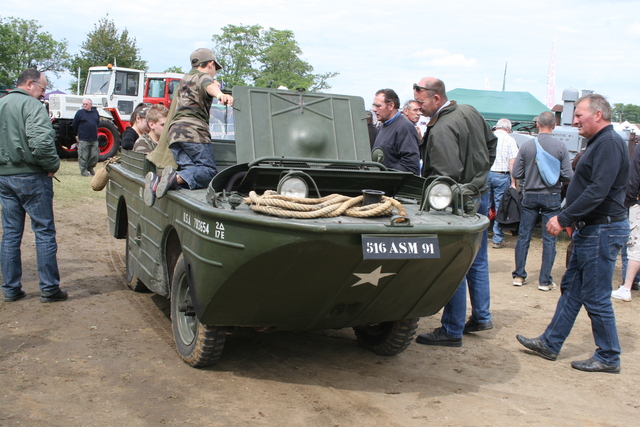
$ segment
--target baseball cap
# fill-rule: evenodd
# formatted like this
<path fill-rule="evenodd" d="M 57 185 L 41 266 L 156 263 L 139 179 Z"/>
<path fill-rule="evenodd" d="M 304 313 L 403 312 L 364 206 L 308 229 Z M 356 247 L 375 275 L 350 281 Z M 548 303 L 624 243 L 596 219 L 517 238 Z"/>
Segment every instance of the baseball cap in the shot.
<path fill-rule="evenodd" d="M 190 61 L 192 66 L 196 66 L 200 63 L 204 62 L 213 61 L 216 70 L 222 69 L 222 67 L 215 59 L 214 53 L 211 49 L 203 48 L 199 48 L 192 53 L 190 57 Z"/>

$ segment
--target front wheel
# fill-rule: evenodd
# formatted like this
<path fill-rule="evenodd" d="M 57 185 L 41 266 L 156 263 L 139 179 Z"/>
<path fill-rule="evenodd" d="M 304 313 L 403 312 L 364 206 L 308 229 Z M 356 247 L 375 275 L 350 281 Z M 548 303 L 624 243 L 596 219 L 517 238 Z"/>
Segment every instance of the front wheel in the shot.
<path fill-rule="evenodd" d="M 222 328 L 202 324 L 196 315 L 191 296 L 186 269 L 186 263 L 181 253 L 177 261 L 173 276 L 171 291 L 171 315 L 174 338 L 178 352 L 184 361 L 193 367 L 206 367 L 216 362 L 220 357 L 223 350 L 226 334 Z"/>
<path fill-rule="evenodd" d="M 121 138 L 118 130 L 114 123 L 108 120 L 103 119 L 99 121 L 98 132 L 99 161 L 102 162 L 116 155 L 120 146 L 120 142 Z"/>
<path fill-rule="evenodd" d="M 387 356 L 396 355 L 404 351 L 411 343 L 415 335 L 419 319 L 416 318 L 365 325 L 354 329 L 359 344 L 365 348 L 377 354 Z"/>

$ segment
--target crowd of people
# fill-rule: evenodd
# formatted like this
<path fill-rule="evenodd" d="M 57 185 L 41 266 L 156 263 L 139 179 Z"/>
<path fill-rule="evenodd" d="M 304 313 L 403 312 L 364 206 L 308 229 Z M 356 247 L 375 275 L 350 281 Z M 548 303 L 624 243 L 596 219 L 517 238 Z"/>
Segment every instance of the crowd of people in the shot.
<path fill-rule="evenodd" d="M 636 204 L 640 188 L 640 150 L 636 150 L 631 167 L 627 145 L 611 124 L 611 106 L 605 98 L 596 94 L 586 95 L 575 102 L 574 125 L 587 144 L 572 172 L 567 146 L 551 136 L 556 120 L 552 112 L 542 112 L 536 121 L 537 135 L 518 148 L 510 133 L 512 124 L 506 119 L 499 120 L 493 133 L 475 108 L 448 100 L 442 80 L 427 76 L 414 85 L 414 99 L 429 122 L 418 148 L 422 165 L 418 164 L 422 176 L 445 175 L 465 184 L 472 184 L 481 190 L 480 213 L 486 214 L 490 204 L 498 210 L 505 190 L 522 182 L 522 197 L 518 238 L 515 250 L 515 269 L 512 274 L 515 287 L 525 285 L 527 276 L 525 266 L 533 229 L 541 216 L 543 233 L 543 256 L 538 282 L 538 290 L 549 291 L 557 288 L 550 273 L 556 257 L 556 236 L 565 229 L 572 235 L 572 250 L 560 285 L 561 293 L 554 316 L 543 334 L 531 339 L 518 334 L 517 340 L 532 353 L 550 360 L 556 360 L 581 308 L 585 308 L 591 320 L 596 350 L 590 358 L 570 363 L 574 369 L 590 372 L 620 373 L 620 348 L 611 298 L 630 301 L 630 291 L 640 267 L 640 232 L 636 231 L 640 215 Z M 429 333 L 419 335 L 416 341 L 421 344 L 460 347 L 464 333 L 492 329 L 487 249 L 488 239 L 486 234 L 474 263 L 453 297 L 444 308 L 440 327 Z M 412 169 L 406 165 L 415 158 L 415 146 L 408 137 L 398 143 L 402 134 L 396 133 L 394 139 L 377 137 L 373 146 L 383 148 L 388 167 Z M 385 94 L 396 94 L 387 89 L 376 92 L 373 109 L 384 127 L 399 119 L 392 108 L 397 106 L 396 99 Z M 628 244 L 628 262 L 624 284 L 612 293 L 611 286 L 617 254 Z M 555 160 L 557 172 L 552 183 L 543 169 L 541 150 Z M 506 248 L 500 223 L 493 226 L 493 249 Z M 568 183 L 564 208 L 560 208 L 562 183 Z M 467 287 L 471 304 L 471 314 L 465 324 Z M 414 123 L 407 114 L 407 123 Z"/>
<path fill-rule="evenodd" d="M 561 291 L 554 316 L 544 332 L 534 339 L 518 335 L 517 340 L 531 353 L 555 361 L 583 305 L 590 316 L 596 348 L 590 359 L 572 362 L 572 367 L 586 372 L 620 372 L 620 348 L 611 298 L 628 301 L 640 267 L 640 208 L 637 203 L 640 186 L 640 150 L 636 150 L 630 163 L 627 145 L 611 126 L 611 106 L 603 96 L 590 94 L 575 101 L 574 125 L 588 142 L 573 170 L 566 146 L 552 136 L 556 116 L 550 112 L 542 112 L 536 120 L 537 135 L 519 147 L 511 136 L 511 121 L 501 118 L 493 131 L 476 108 L 448 99 L 443 80 L 426 76 L 413 85 L 413 98 L 402 106 L 395 90 L 382 88 L 375 93 L 372 110 L 378 125 L 369 120 L 371 147 L 381 151 L 384 166 L 426 177 L 436 175 L 447 176 L 460 183 L 472 185 L 480 191 L 479 213 L 487 215 L 490 208 L 499 209 L 505 192 L 512 187 L 522 192 L 513 284 L 520 287 L 527 283 L 526 261 L 533 230 L 540 217 L 542 221 L 543 253 L 537 288 L 543 292 L 557 289 L 551 274 L 556 255 L 556 236 L 565 229 L 572 234 L 572 251 L 560 285 Z M 0 197 L 3 229 L 1 253 L 4 300 L 11 303 L 26 297 L 21 285 L 20 245 L 27 212 L 35 232 L 41 302 L 65 301 L 67 294 L 61 287 L 56 255 L 57 250 L 52 202 L 52 178 L 59 167 L 51 124 L 40 102 L 47 84 L 44 74 L 29 68 L 18 79 L 17 88 L 0 100 L 0 125 L 7 133 L 0 142 L 4 156 L 12 161 L 0 164 Z M 122 148 L 147 153 L 149 160 L 164 169 L 161 177 L 150 171 L 145 178 L 144 200 L 150 206 L 170 190 L 205 188 L 217 172 L 209 130 L 209 112 L 214 98 L 229 106 L 234 98 L 222 92 L 214 76 L 221 67 L 210 49 L 198 49 L 190 55 L 192 69 L 180 82 L 170 110 L 161 105 L 137 107 L 122 138 Z M 490 304 L 488 233 L 486 229 L 476 258 L 442 314 L 440 327 L 415 339 L 422 345 L 461 347 L 463 334 L 490 330 L 493 326 Z M 97 135 L 99 114 L 87 98 L 72 122 L 78 136 L 79 169 L 82 176 L 91 176 L 98 161 Z M 540 171 L 540 149 L 554 157 L 561 166 L 556 183 L 546 182 Z M 612 293 L 611 284 L 617 253 L 628 244 L 625 282 Z M 503 250 L 506 246 L 499 221 L 493 225 L 492 248 Z M 567 182 L 565 205 L 561 209 L 561 189 Z M 467 289 L 472 313 L 467 319 Z"/>

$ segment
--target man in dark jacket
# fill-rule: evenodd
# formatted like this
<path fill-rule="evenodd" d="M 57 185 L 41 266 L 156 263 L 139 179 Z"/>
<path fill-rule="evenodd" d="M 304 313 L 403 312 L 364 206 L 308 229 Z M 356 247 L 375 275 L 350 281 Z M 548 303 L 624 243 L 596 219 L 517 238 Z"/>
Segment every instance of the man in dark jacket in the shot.
<path fill-rule="evenodd" d="M 90 176 L 95 175 L 94 168 L 99 160 L 98 139 L 98 127 L 100 119 L 98 111 L 93 107 L 91 99 L 84 99 L 82 105 L 82 109 L 78 110 L 73 120 L 72 125 L 76 131 L 78 136 L 78 142 L 77 146 L 78 156 L 78 163 L 81 175 L 86 176 Z"/>
<path fill-rule="evenodd" d="M 576 229 L 572 234 L 573 249 L 568 267 L 561 282 L 561 293 L 553 318 L 543 334 L 536 338 L 530 339 L 518 334 L 517 341 L 537 355 L 555 361 L 583 306 L 591 321 L 596 350 L 589 359 L 572 362 L 570 366 L 581 371 L 619 373 L 621 351 L 611 299 L 611 283 L 617 255 L 621 247 L 627 243 L 629 232 L 628 214 L 624 202 L 629 173 L 629 154 L 626 144 L 610 123 L 612 108 L 602 95 L 592 94 L 578 99 L 575 104 L 574 125 L 578 127 L 579 134 L 588 139 L 586 148 L 578 163 L 573 177 L 568 186 L 565 210 L 548 220 L 546 230 L 555 237 L 566 227 L 574 225 Z"/>
<path fill-rule="evenodd" d="M 441 80 L 431 77 L 424 77 L 418 84 L 414 84 L 414 99 L 420 103 L 423 115 L 431 117 L 424 138 L 423 176 L 438 175 L 450 177 L 460 183 L 473 185 L 482 193 L 479 213 L 486 215 L 488 210 L 489 202 L 487 175 L 495 159 L 497 139 L 486 122 L 476 109 L 469 105 L 461 104 L 448 100 L 444 84 Z M 418 335 L 417 342 L 421 344 L 458 347 L 462 346 L 462 334 L 492 329 L 492 319 L 490 311 L 490 290 L 487 245 L 488 234 L 485 229 L 479 251 L 469 271 L 456 292 L 444 308 L 441 327 L 430 333 Z M 466 292 L 468 286 L 473 313 L 466 323 Z"/>
<path fill-rule="evenodd" d="M 52 177 L 61 164 L 54 144 L 55 133 L 45 109 L 40 101 L 45 92 L 47 83 L 45 76 L 35 69 L 28 69 L 19 76 L 16 89 L 0 99 L 0 201 L 2 208 L 2 221 L 3 231 L 0 252 L 0 262 L 2 271 L 4 300 L 8 302 L 18 301 L 26 296 L 21 283 L 22 271 L 20 249 L 25 223 L 25 214 L 29 214 L 35 237 L 41 302 L 52 302 L 65 300 L 68 293 L 59 287 L 60 279 L 56 255 L 57 247 L 53 211 L 53 192 Z"/>
<path fill-rule="evenodd" d="M 392 89 L 381 89 L 376 92 L 373 104 L 373 110 L 381 124 L 372 149 L 381 148 L 385 154 L 382 164 L 389 168 L 413 173 L 419 175 L 420 171 L 419 156 L 419 142 L 418 135 L 412 123 L 399 111 L 400 103 L 398 96 Z"/>

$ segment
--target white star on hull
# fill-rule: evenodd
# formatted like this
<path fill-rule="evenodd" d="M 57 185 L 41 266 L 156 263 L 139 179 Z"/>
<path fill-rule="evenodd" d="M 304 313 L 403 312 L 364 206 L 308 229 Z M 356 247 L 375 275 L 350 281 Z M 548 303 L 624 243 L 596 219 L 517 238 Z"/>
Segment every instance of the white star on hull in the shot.
<path fill-rule="evenodd" d="M 395 273 L 381 273 L 382 267 L 383 266 L 379 266 L 379 267 L 370 273 L 353 273 L 361 280 L 350 287 L 358 286 L 364 284 L 369 283 L 377 287 L 381 278 L 397 274 Z"/>

